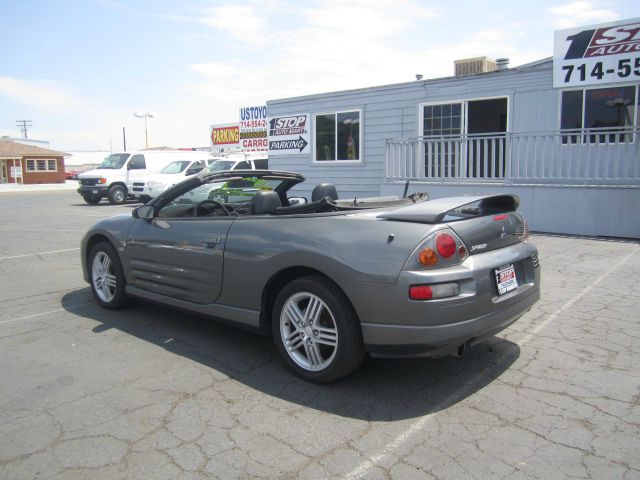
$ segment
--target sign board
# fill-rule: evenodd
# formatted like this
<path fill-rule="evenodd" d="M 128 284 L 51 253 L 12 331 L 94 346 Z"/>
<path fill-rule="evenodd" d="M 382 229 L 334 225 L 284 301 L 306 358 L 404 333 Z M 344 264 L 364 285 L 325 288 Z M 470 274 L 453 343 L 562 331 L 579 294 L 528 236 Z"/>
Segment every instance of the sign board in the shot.
<path fill-rule="evenodd" d="M 310 114 L 297 114 L 270 118 L 268 119 L 268 141 L 269 155 L 296 154 L 305 154 L 310 152 Z"/>
<path fill-rule="evenodd" d="M 13 166 L 10 168 L 11 172 L 11 177 L 16 178 L 21 178 L 22 176 L 22 168 L 19 166 Z"/>
<path fill-rule="evenodd" d="M 238 147 L 240 144 L 240 135 L 239 124 L 235 123 L 229 124 L 220 124 L 211 126 L 211 132 L 210 136 L 213 147 Z"/>
<path fill-rule="evenodd" d="M 240 108 L 240 121 L 239 125 L 240 143 L 241 149 L 245 151 L 268 151 L 267 128 L 267 108 L 265 104 L 260 106 L 246 107 Z"/>
<path fill-rule="evenodd" d="M 553 77 L 553 88 L 597 85 L 640 81 L 640 17 L 612 22 L 557 31 L 554 38 Z"/>

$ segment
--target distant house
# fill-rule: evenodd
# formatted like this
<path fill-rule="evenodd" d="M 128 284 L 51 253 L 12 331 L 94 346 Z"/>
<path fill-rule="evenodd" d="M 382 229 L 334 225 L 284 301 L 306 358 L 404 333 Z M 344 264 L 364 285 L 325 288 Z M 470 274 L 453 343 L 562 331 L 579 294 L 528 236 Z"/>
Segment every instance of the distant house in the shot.
<path fill-rule="evenodd" d="M 20 143 L 5 139 L 0 139 L 0 183 L 20 183 L 27 184 L 50 183 L 65 183 L 65 167 L 64 158 L 71 155 L 67 153 Z"/>

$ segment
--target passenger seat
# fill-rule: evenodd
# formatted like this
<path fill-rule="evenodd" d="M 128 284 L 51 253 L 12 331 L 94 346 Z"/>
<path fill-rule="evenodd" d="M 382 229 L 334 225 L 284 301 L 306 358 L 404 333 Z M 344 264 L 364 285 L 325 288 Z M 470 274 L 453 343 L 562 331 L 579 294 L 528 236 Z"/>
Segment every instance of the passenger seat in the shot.
<path fill-rule="evenodd" d="M 275 214 L 278 207 L 282 207 L 282 204 L 278 193 L 272 190 L 261 190 L 256 193 L 252 199 L 253 207 L 253 214 L 261 215 L 268 214 Z"/>

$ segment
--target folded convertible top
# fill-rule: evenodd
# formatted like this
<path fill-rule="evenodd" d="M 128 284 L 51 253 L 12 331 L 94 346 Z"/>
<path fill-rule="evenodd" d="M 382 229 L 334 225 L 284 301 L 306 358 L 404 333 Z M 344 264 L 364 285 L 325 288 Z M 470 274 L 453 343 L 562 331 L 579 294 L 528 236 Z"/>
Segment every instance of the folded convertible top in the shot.
<path fill-rule="evenodd" d="M 378 218 L 400 221 L 427 223 L 440 223 L 446 220 L 447 215 L 452 216 L 451 220 L 488 215 L 501 212 L 509 212 L 516 211 L 519 205 L 519 197 L 512 194 L 500 194 L 496 195 L 476 195 L 441 198 L 418 203 L 380 214 Z"/>

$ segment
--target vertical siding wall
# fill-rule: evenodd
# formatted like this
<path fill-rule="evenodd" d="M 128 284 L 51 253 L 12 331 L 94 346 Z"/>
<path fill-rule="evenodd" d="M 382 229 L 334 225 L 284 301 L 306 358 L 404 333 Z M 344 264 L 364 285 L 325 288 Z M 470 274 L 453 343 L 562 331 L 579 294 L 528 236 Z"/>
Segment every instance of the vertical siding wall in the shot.
<path fill-rule="evenodd" d="M 495 97 L 509 97 L 509 130 L 518 132 L 527 131 L 547 131 L 558 129 L 559 95 L 552 87 L 551 60 L 534 66 L 465 77 L 453 77 L 347 91 L 267 101 L 268 111 L 270 117 L 304 113 L 311 113 L 311 142 L 313 147 L 315 140 L 313 133 L 313 114 L 355 109 L 362 110 L 361 165 L 313 164 L 312 154 L 302 155 L 278 155 L 270 157 L 269 164 L 271 169 L 291 170 L 302 174 L 308 179 L 295 191 L 308 197 L 314 185 L 324 181 L 335 182 L 341 198 L 363 197 L 380 195 L 385 176 L 385 139 L 396 137 L 419 137 L 419 104 L 427 102 L 440 102 Z"/>

